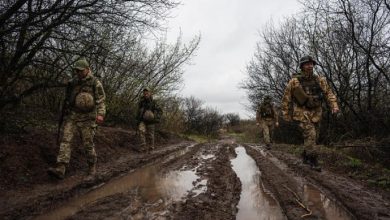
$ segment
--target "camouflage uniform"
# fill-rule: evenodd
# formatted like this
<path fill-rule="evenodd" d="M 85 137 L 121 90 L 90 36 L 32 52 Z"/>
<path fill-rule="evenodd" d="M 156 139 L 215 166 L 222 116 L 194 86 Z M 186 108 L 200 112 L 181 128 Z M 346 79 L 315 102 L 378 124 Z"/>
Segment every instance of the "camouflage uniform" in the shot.
<path fill-rule="evenodd" d="M 304 140 L 304 154 L 308 155 L 308 157 L 314 157 L 315 162 L 317 157 L 314 148 L 318 135 L 318 130 L 322 115 L 322 102 L 324 98 L 331 108 L 338 108 L 336 96 L 334 95 L 325 78 L 313 75 L 310 77 L 305 76 L 304 72 L 301 72 L 293 76 L 293 78 L 289 81 L 284 93 L 284 96 L 282 100 L 282 114 L 284 119 L 289 120 L 291 119 L 289 112 L 289 106 L 292 101 L 293 105 L 293 110 L 292 119 L 298 122 L 303 134 Z M 318 103 L 309 105 L 310 101 L 303 104 L 299 103 L 297 99 L 294 95 L 294 92 L 299 88 L 303 89 L 313 103 Z"/>
<path fill-rule="evenodd" d="M 275 123 L 278 123 L 278 115 L 276 110 L 271 101 L 270 97 L 266 97 L 264 101 L 258 108 L 256 112 L 256 120 L 259 124 L 262 130 L 263 135 L 265 144 L 267 145 L 267 148 L 272 142 L 273 136 L 273 132 L 275 127 Z"/>
<path fill-rule="evenodd" d="M 97 160 L 97 157 L 93 141 L 97 126 L 96 122 L 96 118 L 98 115 L 104 117 L 106 112 L 105 103 L 105 93 L 101 82 L 90 72 L 84 78 L 80 79 L 77 77 L 73 78 L 67 85 L 65 102 L 64 106 L 66 114 L 64 120 L 62 131 L 60 147 L 57 159 L 57 168 L 49 168 L 48 173 L 62 179 L 65 173 L 65 166 L 69 163 L 71 155 L 71 143 L 74 137 L 75 133 L 79 134 L 81 137 L 82 144 L 85 150 L 90 170 L 88 171 L 94 173 Z M 84 109 L 83 105 L 84 99 L 79 97 L 80 94 L 89 96 L 89 107 Z M 85 65 L 89 64 L 85 60 Z"/>
<path fill-rule="evenodd" d="M 155 124 L 159 122 L 160 117 L 162 113 L 161 109 L 155 100 L 154 101 L 152 97 L 148 98 L 142 97 L 141 98 L 138 104 L 137 118 L 138 129 L 140 141 L 141 143 L 140 150 L 143 151 L 150 149 L 153 149 L 155 145 Z M 145 116 L 145 112 L 148 112 L 146 111 L 151 111 L 154 115 L 153 119 L 146 119 Z M 148 147 L 147 144 L 147 139 L 150 145 Z"/>
<path fill-rule="evenodd" d="M 84 78 L 80 80 L 75 77 L 70 83 L 69 81 L 67 99 L 65 107 L 69 109 L 69 113 L 66 117 L 64 122 L 63 133 L 59 153 L 57 157 L 57 162 L 68 164 L 70 159 L 71 151 L 71 143 L 75 133 L 80 134 L 83 146 L 85 149 L 88 159 L 88 163 L 92 164 L 96 163 L 96 154 L 93 141 L 97 126 L 95 121 L 97 115 L 105 116 L 105 95 L 103 87 L 100 81 L 90 73 Z M 94 98 L 95 104 L 95 108 L 89 112 L 85 112 L 77 108 L 74 104 L 76 96 L 81 92 L 86 92 L 91 94 Z"/>

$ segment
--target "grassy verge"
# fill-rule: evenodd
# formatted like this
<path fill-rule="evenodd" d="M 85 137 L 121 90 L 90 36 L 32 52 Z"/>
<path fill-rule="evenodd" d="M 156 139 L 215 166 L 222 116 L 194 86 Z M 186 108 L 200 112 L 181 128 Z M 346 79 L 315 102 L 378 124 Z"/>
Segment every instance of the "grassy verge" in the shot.
<path fill-rule="evenodd" d="M 340 148 L 322 146 L 318 146 L 317 151 L 319 154 L 320 162 L 323 167 L 333 172 L 345 175 L 368 184 L 369 186 L 378 187 L 390 192 L 390 169 L 379 160 L 376 160 L 372 154 L 370 157 L 368 153 L 362 154 L 362 149 Z M 293 154 L 299 157 L 303 151 L 303 147 L 300 145 L 285 145 L 282 144 L 273 146 L 273 149 Z"/>
<path fill-rule="evenodd" d="M 209 138 L 209 137 L 203 135 L 193 134 L 181 134 L 180 136 L 183 138 L 187 139 L 192 140 L 198 143 L 204 143 L 216 141 L 218 139 L 213 138 Z"/>

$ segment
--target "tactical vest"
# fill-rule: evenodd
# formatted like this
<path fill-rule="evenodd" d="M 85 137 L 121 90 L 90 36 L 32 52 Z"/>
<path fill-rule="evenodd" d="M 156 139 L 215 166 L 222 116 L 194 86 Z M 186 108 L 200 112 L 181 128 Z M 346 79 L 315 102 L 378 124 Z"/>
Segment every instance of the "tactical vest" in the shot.
<path fill-rule="evenodd" d="M 274 116 L 273 106 L 269 103 L 268 104 L 264 104 L 260 106 L 260 114 L 262 118 L 273 118 Z"/>
<path fill-rule="evenodd" d="M 69 91 L 67 91 L 68 95 L 67 99 L 69 102 L 70 107 L 77 112 L 85 113 L 92 112 L 95 108 L 95 100 L 94 100 L 96 88 L 97 80 L 97 78 L 93 76 L 90 77 L 92 78 L 81 82 L 76 80 L 72 81 L 68 84 L 68 87 Z"/>
<path fill-rule="evenodd" d="M 138 119 L 147 123 L 152 123 L 159 122 L 161 116 L 157 110 L 156 112 L 156 101 L 152 99 L 148 100 L 147 100 L 144 98 L 142 98 L 139 105 L 139 112 Z"/>
<path fill-rule="evenodd" d="M 304 105 L 308 108 L 315 108 L 321 106 L 323 99 L 323 92 L 319 84 L 319 78 L 316 76 L 314 76 L 309 78 L 303 77 L 297 77 L 304 92 L 309 98 L 308 99 Z"/>

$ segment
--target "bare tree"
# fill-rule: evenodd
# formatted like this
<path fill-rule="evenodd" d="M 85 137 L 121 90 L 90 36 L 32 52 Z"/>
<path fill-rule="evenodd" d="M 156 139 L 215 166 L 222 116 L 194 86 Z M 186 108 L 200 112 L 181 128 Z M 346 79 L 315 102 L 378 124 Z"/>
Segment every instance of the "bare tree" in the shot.
<path fill-rule="evenodd" d="M 342 129 L 347 132 L 352 132 L 352 136 L 356 135 L 385 134 L 389 129 L 388 121 L 390 104 L 389 93 L 389 80 L 388 71 L 389 67 L 390 12 L 387 2 L 382 0 L 365 1 L 361 0 L 354 1 L 346 0 L 311 0 L 302 2 L 303 8 L 301 13 L 296 14 L 293 18 L 289 18 L 278 28 L 271 26 L 262 31 L 260 40 L 257 46 L 254 58 L 248 65 L 247 69 L 248 77 L 242 84 L 254 108 L 266 93 L 279 98 L 291 74 L 295 73 L 299 57 L 309 53 L 318 59 L 317 74 L 325 76 L 338 97 L 343 115 L 336 120 L 337 129 Z M 331 118 L 326 117 L 328 125 Z"/>
<path fill-rule="evenodd" d="M 82 56 L 97 46 L 96 52 L 105 52 L 104 44 L 95 45 L 96 41 L 92 42 L 86 41 L 91 35 L 105 43 L 107 38 L 113 37 L 109 33 L 118 34 L 123 37 L 127 36 L 129 32 L 143 33 L 148 30 L 159 27 L 163 19 L 168 15 L 169 11 L 179 3 L 173 0 L 150 0 L 144 1 L 134 0 L 125 2 L 121 1 L 91 0 L 80 1 L 70 0 L 44 0 L 18 0 L 16 1 L 2 1 L 0 7 L 0 109 L 10 103 L 15 103 L 37 91 L 51 87 L 63 86 L 64 71 L 72 62 L 75 55 Z"/>

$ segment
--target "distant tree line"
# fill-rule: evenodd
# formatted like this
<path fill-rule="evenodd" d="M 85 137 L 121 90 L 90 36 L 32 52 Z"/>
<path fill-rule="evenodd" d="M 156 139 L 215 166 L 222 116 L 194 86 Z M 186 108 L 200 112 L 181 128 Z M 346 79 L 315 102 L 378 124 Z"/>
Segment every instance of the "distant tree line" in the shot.
<path fill-rule="evenodd" d="M 192 96 L 185 98 L 176 97 L 166 102 L 171 104 L 164 106 L 167 108 L 164 112 L 163 120 L 166 122 L 162 123 L 166 126 L 167 130 L 171 130 L 180 132 L 203 135 L 211 137 L 217 137 L 219 134 L 220 129 L 221 129 L 237 125 L 240 123 L 240 117 L 237 113 L 233 113 L 221 114 L 218 110 L 208 107 L 204 107 L 204 101 L 201 100 Z"/>
<path fill-rule="evenodd" d="M 331 117 L 329 112 L 325 112 L 325 119 L 322 124 L 323 129 L 328 131 L 322 139 L 329 142 L 329 136 L 337 140 L 368 136 L 376 136 L 381 137 L 389 135 L 390 117 L 390 77 L 389 73 L 390 65 L 390 6 L 387 0 L 311 0 L 302 2 L 303 8 L 302 12 L 284 20 L 279 26 L 275 26 L 271 23 L 260 34 L 260 39 L 257 45 L 255 54 L 247 67 L 248 78 L 242 83 L 242 87 L 246 90 L 253 110 L 265 95 L 271 95 L 275 97 L 274 101 L 279 104 L 284 92 L 285 87 L 292 74 L 298 72 L 298 62 L 301 57 L 307 54 L 314 56 L 318 60 L 317 73 L 327 79 L 338 98 L 342 114 L 335 118 Z"/>
<path fill-rule="evenodd" d="M 37 107 L 57 113 L 63 98 L 63 92 L 67 81 L 72 77 L 71 66 L 79 57 L 84 57 L 90 62 L 93 73 L 101 79 L 107 95 L 107 119 L 112 122 L 129 122 L 133 119 L 137 99 L 141 93 L 143 87 L 148 86 L 157 94 L 164 96 L 169 96 L 181 85 L 183 65 L 191 59 L 198 47 L 200 37 L 195 37 L 189 42 L 183 43 L 180 35 L 174 44 L 168 44 L 162 35 L 164 22 L 169 15 L 170 11 L 181 3 L 177 0 L 131 0 L 125 1 L 91 0 L 78 1 L 72 0 L 17 0 L 13 1 L 1 1 L 0 6 L 0 111 L 15 109 Z M 152 36 L 159 39 L 154 46 L 148 46 L 145 38 Z"/>

